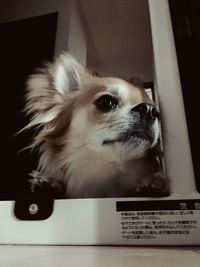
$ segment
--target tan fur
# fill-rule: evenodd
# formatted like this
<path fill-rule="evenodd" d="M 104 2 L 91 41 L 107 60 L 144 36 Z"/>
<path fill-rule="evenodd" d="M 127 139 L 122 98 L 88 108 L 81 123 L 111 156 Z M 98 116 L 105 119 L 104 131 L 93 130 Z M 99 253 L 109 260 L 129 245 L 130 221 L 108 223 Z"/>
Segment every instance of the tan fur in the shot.
<path fill-rule="evenodd" d="M 68 54 L 62 54 L 55 62 L 42 69 L 39 74 L 32 75 L 27 83 L 27 93 L 26 97 L 27 101 L 26 109 L 27 113 L 32 115 L 32 119 L 26 128 L 37 127 L 38 131 L 34 138 L 32 145 L 33 148 L 39 148 L 40 154 L 39 163 L 37 172 L 39 177 L 44 177 L 52 183 L 58 181 L 62 183 L 65 191 L 65 196 L 74 198 L 85 197 L 106 197 L 133 196 L 138 193 L 139 184 L 144 180 L 160 171 L 159 165 L 155 157 L 150 159 L 148 151 L 156 145 L 158 134 L 158 122 L 155 122 L 155 141 L 151 144 L 143 140 L 135 140 L 134 145 L 129 142 L 114 142 L 110 145 L 105 145 L 105 140 L 115 139 L 122 133 L 129 130 L 131 124 L 134 123 L 130 110 L 135 106 L 143 102 L 152 104 L 152 102 L 143 90 L 120 79 L 116 78 L 101 78 L 92 76 L 78 61 Z M 99 111 L 94 103 L 101 96 L 106 94 L 116 98 L 118 102 L 117 108 L 112 112 L 104 113 Z M 163 192 L 167 190 L 168 183 L 166 181 L 166 188 L 162 187 Z M 34 182 L 37 178 L 34 171 Z"/>

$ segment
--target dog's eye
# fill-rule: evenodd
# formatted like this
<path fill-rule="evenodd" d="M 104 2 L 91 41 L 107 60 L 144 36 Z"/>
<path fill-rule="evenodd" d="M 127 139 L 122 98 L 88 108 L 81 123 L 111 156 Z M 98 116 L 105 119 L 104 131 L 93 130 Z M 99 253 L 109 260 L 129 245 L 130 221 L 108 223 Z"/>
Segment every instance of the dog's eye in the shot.
<path fill-rule="evenodd" d="M 100 97 L 94 102 L 94 103 L 99 110 L 103 112 L 108 112 L 114 109 L 118 104 L 118 100 L 110 95 L 104 95 Z"/>

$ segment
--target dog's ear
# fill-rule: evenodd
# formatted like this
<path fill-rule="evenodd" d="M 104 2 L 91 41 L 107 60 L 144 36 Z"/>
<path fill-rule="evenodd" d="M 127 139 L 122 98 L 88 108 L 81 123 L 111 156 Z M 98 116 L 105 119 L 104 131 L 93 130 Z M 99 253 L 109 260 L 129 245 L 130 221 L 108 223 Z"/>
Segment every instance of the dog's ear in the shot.
<path fill-rule="evenodd" d="M 132 77 L 128 80 L 128 82 L 137 87 L 142 88 L 144 87 L 143 82 L 140 78 L 134 76 Z"/>
<path fill-rule="evenodd" d="M 88 72 L 75 58 L 70 55 L 65 53 L 60 56 L 56 61 L 52 68 L 54 84 L 56 90 L 61 94 L 65 94 L 71 91 L 75 90 L 80 89 L 80 88 L 84 81 L 86 81 L 91 78 L 91 76 Z"/>
<path fill-rule="evenodd" d="M 56 59 L 54 63 L 48 64 L 45 68 L 41 69 L 39 73 L 31 76 L 30 77 L 27 82 L 27 91 L 26 98 L 27 102 L 25 110 L 28 115 L 31 114 L 32 116 L 31 121 L 26 128 L 38 125 L 44 125 L 57 119 L 59 113 L 62 111 L 63 105 L 67 105 L 71 103 L 78 89 L 80 89 L 83 82 L 86 81 L 92 77 L 84 67 L 74 58 L 70 54 L 65 53 L 60 56 Z"/>

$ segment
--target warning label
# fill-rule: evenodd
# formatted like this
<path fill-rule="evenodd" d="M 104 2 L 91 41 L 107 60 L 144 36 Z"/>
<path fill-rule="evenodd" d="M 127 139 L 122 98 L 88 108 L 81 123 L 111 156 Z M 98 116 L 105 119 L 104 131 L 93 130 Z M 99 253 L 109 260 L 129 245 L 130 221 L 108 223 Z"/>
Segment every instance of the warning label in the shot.
<path fill-rule="evenodd" d="M 165 238 L 168 240 L 171 238 L 173 239 L 178 237 L 184 236 L 184 239 L 189 236 L 192 237 L 199 234 L 200 228 L 200 200 L 169 200 L 167 201 L 127 201 L 117 202 L 117 210 L 120 214 L 120 218 L 121 236 L 123 240 L 158 240 Z"/>

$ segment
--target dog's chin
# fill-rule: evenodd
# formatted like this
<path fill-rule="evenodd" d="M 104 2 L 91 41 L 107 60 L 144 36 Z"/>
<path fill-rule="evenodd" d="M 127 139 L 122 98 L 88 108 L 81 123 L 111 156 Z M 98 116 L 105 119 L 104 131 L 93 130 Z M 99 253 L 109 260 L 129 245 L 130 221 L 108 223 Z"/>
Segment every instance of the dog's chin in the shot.
<path fill-rule="evenodd" d="M 140 144 L 145 144 L 146 147 L 149 148 L 155 145 L 155 135 L 153 131 L 149 130 L 147 131 L 133 131 L 124 133 L 119 135 L 117 138 L 113 139 L 105 139 L 102 144 L 104 146 L 111 146 L 119 143 L 122 144 L 127 144 L 133 147 L 136 147 L 142 145 Z"/>

